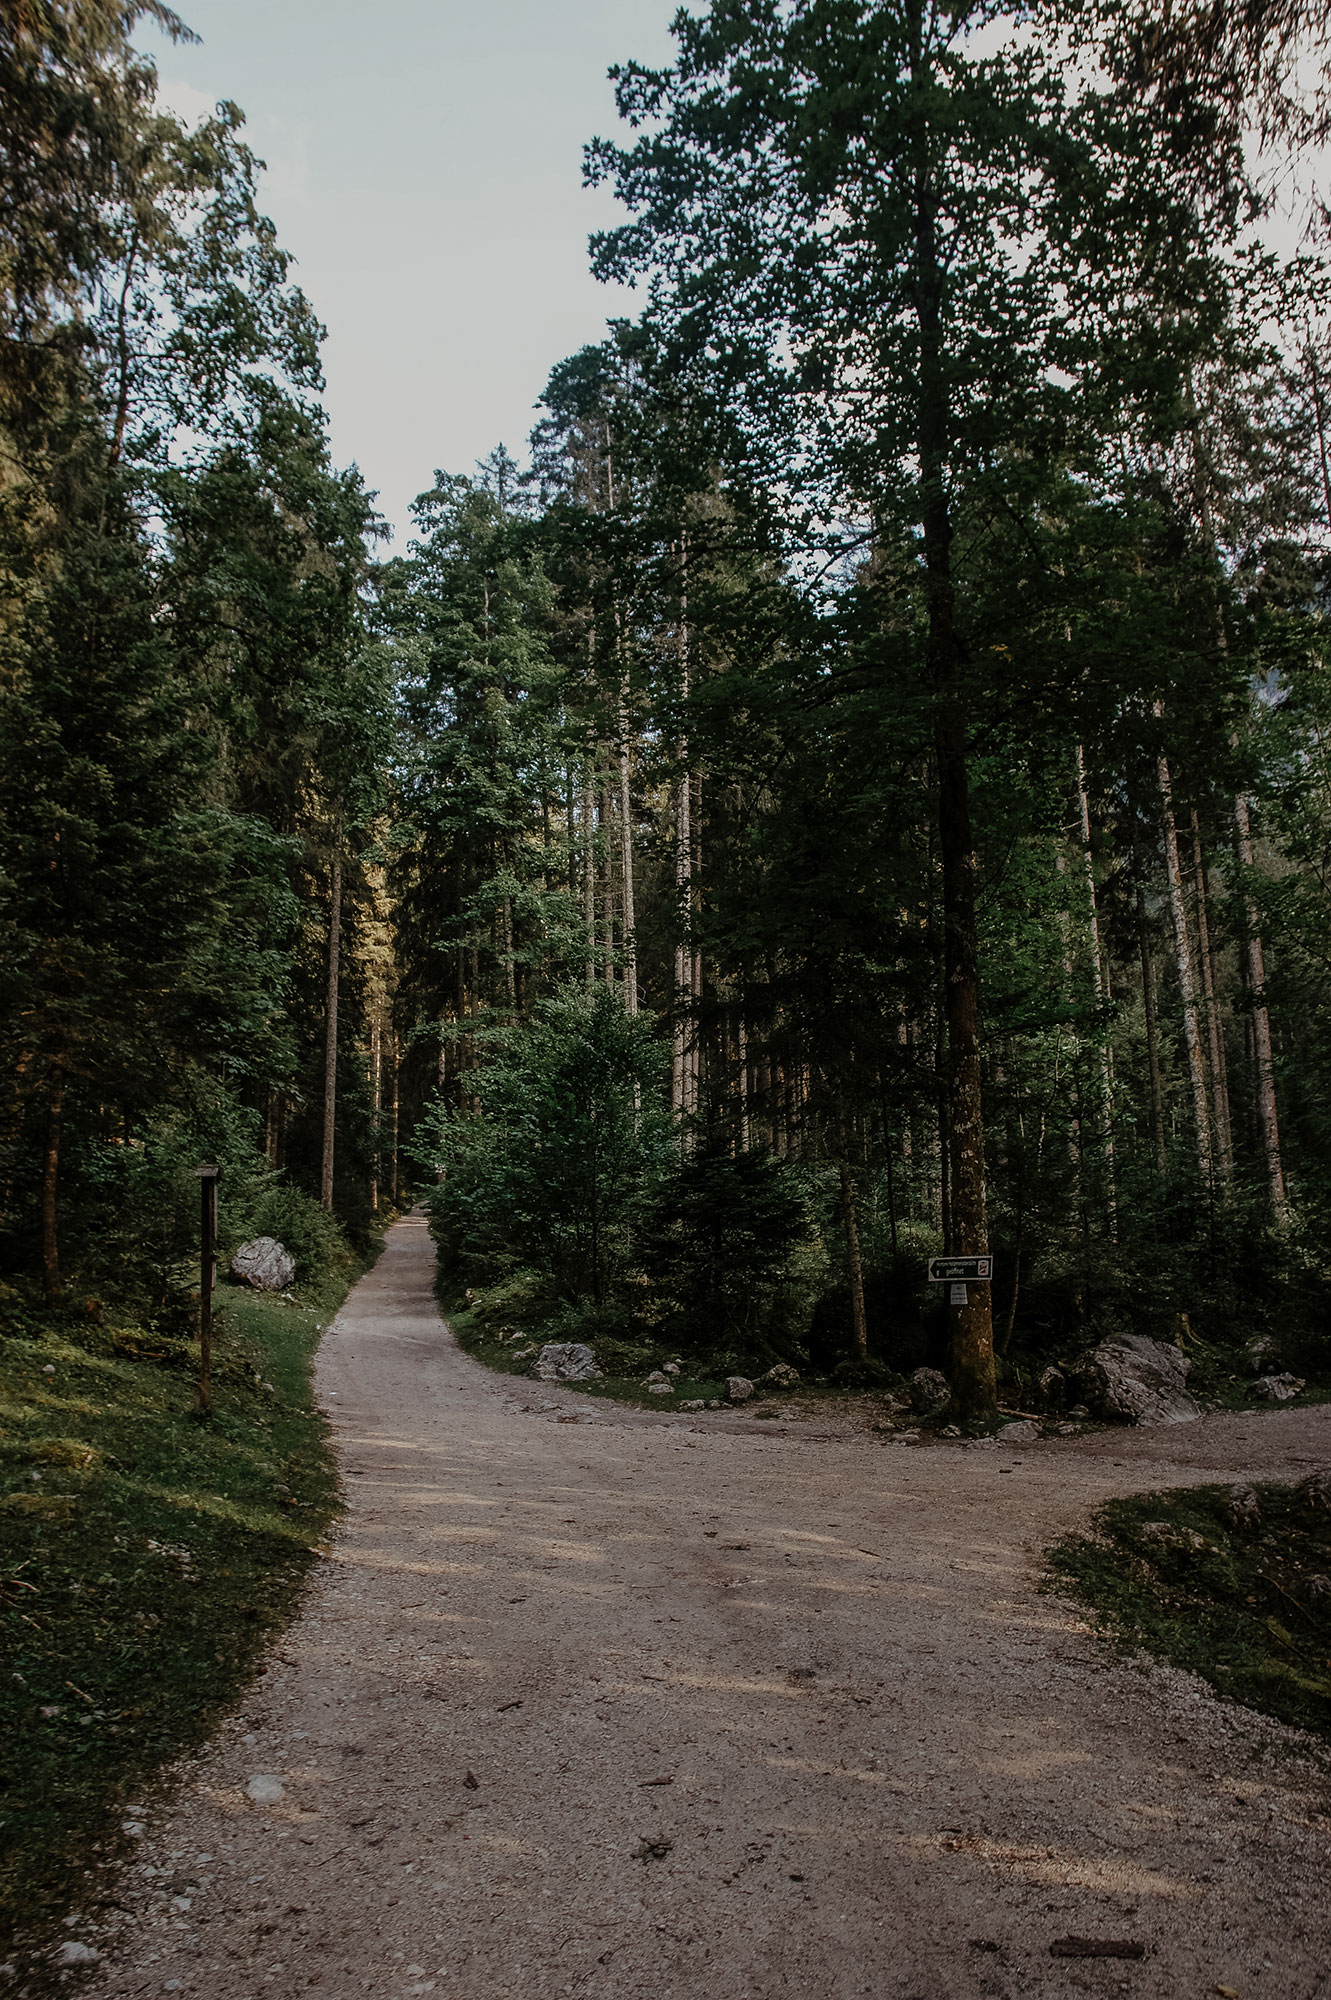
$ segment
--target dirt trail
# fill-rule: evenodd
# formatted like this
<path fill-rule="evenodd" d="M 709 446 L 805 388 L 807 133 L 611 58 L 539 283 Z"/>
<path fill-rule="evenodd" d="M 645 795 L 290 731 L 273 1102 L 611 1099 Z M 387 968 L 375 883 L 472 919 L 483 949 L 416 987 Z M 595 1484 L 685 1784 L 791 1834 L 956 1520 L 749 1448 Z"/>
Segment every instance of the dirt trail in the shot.
<path fill-rule="evenodd" d="M 1106 1496 L 1227 1475 L 1289 1476 L 1331 1460 L 1331 1410 L 1213 1418 L 1187 1428 L 1010 1449 L 811 1442 L 633 1415 L 493 1377 L 455 1349 L 433 1308 L 429 1235 L 417 1218 L 400 1223 L 326 1338 L 318 1374 L 346 1471 L 350 1508 L 335 1549 L 263 1682 L 155 1816 L 120 1894 L 132 1915 L 96 1991 L 245 2000 L 308 1988 L 325 2000 L 437 1993 L 444 2000 L 637 2000 L 1078 1994 L 1304 1996 L 1331 1994 L 1327 1781 L 1284 1750 L 1283 1733 L 1222 1706 L 1184 1677 L 1114 1664 L 1062 1605 L 1036 1594 L 1039 1549 Z M 1145 1961 L 1052 1959 L 1049 1942 L 1069 1933 L 1144 1940 Z M 251 1780 L 277 1777 L 281 1800 L 256 1803 Z"/>

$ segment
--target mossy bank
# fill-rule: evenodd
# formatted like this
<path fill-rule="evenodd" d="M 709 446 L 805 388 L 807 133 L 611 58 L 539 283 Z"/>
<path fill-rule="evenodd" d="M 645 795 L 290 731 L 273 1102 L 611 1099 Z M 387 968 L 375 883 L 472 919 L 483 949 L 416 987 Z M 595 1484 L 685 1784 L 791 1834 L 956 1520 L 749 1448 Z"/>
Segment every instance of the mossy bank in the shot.
<path fill-rule="evenodd" d="M 289 1619 L 339 1500 L 326 1426 L 313 1403 L 312 1360 L 319 1338 L 359 1268 L 348 1262 L 286 1302 L 224 1287 L 214 1365 L 214 1415 L 206 1424 L 194 1414 L 195 1345 L 100 1312 L 26 1313 L 11 1298 L 0 1317 L 0 1572 L 6 1659 L 0 1686 L 0 1957 L 14 1965 L 19 1991 L 40 1992 L 52 1974 L 64 1915 L 93 1910 L 106 1891 L 106 1865 L 134 1839 L 132 1811 L 167 1762 L 206 1737 L 219 1714 L 258 1672 L 269 1637 Z"/>
<path fill-rule="evenodd" d="M 1096 1514 L 1090 1532 L 1069 1537 L 1050 1550 L 1051 1587 L 1069 1593 L 1090 1609 L 1101 1629 L 1127 1650 L 1143 1649 L 1204 1677 L 1219 1694 L 1331 1740 L 1331 1475 L 1322 1473 L 1295 1485 L 1214 1486 L 1139 1495 L 1111 1502 Z"/>

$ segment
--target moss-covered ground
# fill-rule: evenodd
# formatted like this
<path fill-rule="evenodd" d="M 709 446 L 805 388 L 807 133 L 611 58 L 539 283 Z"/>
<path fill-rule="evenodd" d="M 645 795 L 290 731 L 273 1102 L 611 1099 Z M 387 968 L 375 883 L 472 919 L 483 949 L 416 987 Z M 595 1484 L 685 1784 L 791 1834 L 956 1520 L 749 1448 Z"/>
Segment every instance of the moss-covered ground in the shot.
<path fill-rule="evenodd" d="M 1101 1630 L 1127 1650 L 1143 1649 L 1205 1678 L 1217 1692 L 1287 1723 L 1331 1738 L 1331 1509 L 1325 1489 L 1312 1483 L 1293 1487 L 1266 1485 L 1251 1489 L 1256 1506 L 1229 1487 L 1205 1487 L 1140 1495 L 1112 1502 L 1097 1513 L 1090 1532 L 1069 1537 L 1050 1552 L 1051 1586 L 1072 1596 L 1091 1611 Z"/>
<path fill-rule="evenodd" d="M 0 1625 L 5 1639 L 0 1701 L 0 1955 L 21 1967 L 48 1962 L 51 1929 L 65 1911 L 95 1903 L 104 1864 L 126 1845 L 125 1816 L 164 1765 L 200 1740 L 258 1671 L 269 1636 L 289 1619 L 337 1504 L 336 1477 L 325 1426 L 312 1401 L 311 1362 L 320 1332 L 339 1305 L 355 1272 L 348 1268 L 286 1304 L 225 1286 L 214 1358 L 214 1414 L 204 1423 L 194 1413 L 197 1349 L 191 1342 L 116 1322 L 114 1312 L 27 1313 L 10 1298 L 0 1313 Z"/>

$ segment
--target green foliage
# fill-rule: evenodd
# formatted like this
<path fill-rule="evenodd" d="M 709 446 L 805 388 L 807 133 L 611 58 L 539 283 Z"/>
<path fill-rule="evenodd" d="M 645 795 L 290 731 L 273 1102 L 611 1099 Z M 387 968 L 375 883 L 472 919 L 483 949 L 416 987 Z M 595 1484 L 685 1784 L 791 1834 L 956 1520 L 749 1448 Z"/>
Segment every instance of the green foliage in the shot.
<path fill-rule="evenodd" d="M 346 1292 L 346 1276 L 323 1276 L 303 1309 L 229 1294 L 214 1356 L 215 1419 L 205 1426 L 192 1415 L 194 1355 L 142 1326 L 70 1313 L 57 1317 L 24 1314 L 12 1300 L 0 1307 L 0 1605 L 7 1669 L 0 1686 L 0 1732 L 7 1748 L 0 1802 L 0 1928 L 25 1971 L 48 1966 L 52 1929 L 73 1903 L 88 1907 L 88 1874 L 123 1855 L 125 1812 L 181 1753 L 202 1742 L 254 1675 L 272 1635 L 292 1614 L 318 1542 L 336 1510 L 335 1475 L 322 1418 L 313 1407 L 309 1366 L 320 1331 Z"/>
<path fill-rule="evenodd" d="M 1055 1588 L 1067 1588 L 1093 1611 L 1103 1629 L 1128 1649 L 1144 1648 L 1207 1679 L 1218 1693 L 1303 1728 L 1331 1737 L 1331 1527 L 1325 1502 L 1303 1487 L 1258 1487 L 1259 1514 L 1250 1521 L 1235 1515 L 1225 1488 L 1205 1487 L 1115 1501 L 1098 1512 L 1091 1535 L 1071 1537 L 1049 1552 Z"/>
<path fill-rule="evenodd" d="M 669 1127 L 658 1106 L 663 1057 L 646 1017 L 630 1018 L 614 990 L 601 984 L 589 993 L 571 986 L 538 1003 L 530 1023 L 492 1030 L 484 1059 L 470 1080 L 478 1108 L 461 1114 L 441 1104 L 422 1121 L 413 1149 L 422 1168 L 441 1177 L 426 1201 L 447 1254 L 466 1272 L 506 1258 L 541 1270 L 562 1298 L 602 1304 L 629 1266 L 634 1230 L 644 1199 L 669 1157 Z"/>
<path fill-rule="evenodd" d="M 796 1255 L 809 1232 L 808 1208 L 798 1175 L 768 1153 L 703 1151 L 682 1161 L 654 1194 L 645 1219 L 640 1256 L 649 1289 L 643 1315 L 659 1341 L 688 1353 L 736 1354 L 751 1362 L 774 1357 L 789 1358 L 803 1330 L 809 1300 L 795 1273 Z"/>

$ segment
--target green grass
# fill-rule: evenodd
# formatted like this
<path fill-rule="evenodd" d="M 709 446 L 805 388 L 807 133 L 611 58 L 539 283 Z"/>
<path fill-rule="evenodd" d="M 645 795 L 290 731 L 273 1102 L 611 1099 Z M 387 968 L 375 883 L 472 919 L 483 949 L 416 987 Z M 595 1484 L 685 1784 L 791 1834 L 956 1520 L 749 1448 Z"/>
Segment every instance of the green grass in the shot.
<path fill-rule="evenodd" d="M 135 1326 L 7 1310 L 0 1318 L 0 1613 L 5 1641 L 0 1697 L 0 1956 L 40 1967 L 59 1916 L 96 1898 L 101 1868 L 124 1845 L 123 1814 L 166 1763 L 201 1740 L 259 1670 L 267 1641 L 292 1615 L 317 1545 L 338 1508 L 336 1478 L 324 1424 L 311 1399 L 311 1355 L 355 1272 L 345 1269 L 289 1306 L 229 1287 L 219 1289 L 220 1337 L 214 1349 L 214 1416 L 205 1424 L 194 1415 L 194 1345 Z"/>
<path fill-rule="evenodd" d="M 1331 1738 L 1331 1511 L 1299 1488 L 1266 1485 L 1256 1488 L 1260 1512 L 1253 1523 L 1235 1517 L 1225 1487 L 1203 1487 L 1114 1501 L 1097 1513 L 1091 1533 L 1070 1537 L 1050 1551 L 1051 1586 L 1073 1596 L 1092 1611 L 1101 1630 L 1127 1649 L 1144 1649 L 1205 1678 L 1217 1692 L 1290 1724 Z M 1312 1579 L 1328 1579 L 1325 1593 Z"/>

